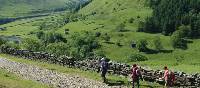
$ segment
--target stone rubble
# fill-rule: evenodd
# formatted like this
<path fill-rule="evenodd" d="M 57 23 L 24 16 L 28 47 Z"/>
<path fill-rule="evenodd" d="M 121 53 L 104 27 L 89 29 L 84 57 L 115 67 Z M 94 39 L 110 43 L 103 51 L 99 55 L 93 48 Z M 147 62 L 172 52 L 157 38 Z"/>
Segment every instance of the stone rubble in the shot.
<path fill-rule="evenodd" d="M 38 81 L 42 83 L 48 84 L 54 87 L 59 88 L 123 88 L 121 87 L 112 87 L 107 85 L 100 82 L 99 82 L 89 79 L 84 78 L 74 75 L 73 76 L 71 75 L 60 73 L 45 69 L 40 68 L 35 66 L 23 64 L 21 63 L 15 62 L 5 59 L 0 58 L 0 67 L 1 69 L 5 69 L 9 71 L 10 72 L 17 74 L 27 79 Z"/>

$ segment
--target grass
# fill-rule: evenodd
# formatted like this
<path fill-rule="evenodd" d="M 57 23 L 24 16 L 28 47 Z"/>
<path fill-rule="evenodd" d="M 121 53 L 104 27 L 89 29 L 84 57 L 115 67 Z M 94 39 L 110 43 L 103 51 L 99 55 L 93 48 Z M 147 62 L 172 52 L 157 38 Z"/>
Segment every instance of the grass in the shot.
<path fill-rule="evenodd" d="M 10 17 L 8 18 L 13 18 L 21 16 L 33 15 L 37 13 L 33 13 L 31 12 L 35 11 L 52 10 L 58 8 L 64 8 L 67 4 L 70 1 L 68 0 L 46 0 L 48 1 L 44 0 L 1 0 L 0 3 L 0 18 L 5 18 Z"/>
<path fill-rule="evenodd" d="M 192 40 L 194 42 L 188 44 L 188 49 L 186 50 L 173 49 L 170 40 L 170 36 L 164 36 L 160 34 L 153 34 L 138 32 L 136 32 L 139 22 L 144 20 L 146 17 L 151 16 L 152 11 L 149 7 L 145 6 L 145 0 L 94 0 L 89 5 L 83 8 L 77 13 L 87 15 L 86 20 L 81 20 L 76 22 L 72 22 L 58 29 L 55 29 L 55 32 L 62 33 L 64 36 L 64 29 L 69 29 L 69 35 L 75 32 L 89 31 L 94 33 L 97 32 L 101 32 L 102 34 L 107 33 L 111 36 L 110 42 L 114 44 L 105 43 L 100 37 L 99 41 L 102 46 L 99 50 L 103 50 L 108 58 L 115 61 L 121 62 L 125 62 L 129 64 L 135 63 L 140 65 L 146 67 L 154 69 L 161 69 L 165 66 L 167 66 L 171 69 L 177 71 L 183 71 L 189 73 L 200 73 L 200 58 L 199 60 L 200 54 L 200 47 L 199 49 L 200 40 L 196 39 Z M 64 73 L 74 75 L 79 75 L 88 78 L 96 80 L 101 81 L 101 79 L 98 73 L 90 71 L 83 71 L 78 69 L 74 69 L 60 66 L 58 65 L 45 63 L 37 61 L 32 61 L 14 57 L 7 55 L 1 54 L 0 56 L 8 58 L 14 61 L 35 65 L 48 69 L 53 70 Z M 160 37 L 165 50 L 172 50 L 173 52 L 164 53 L 150 54 L 141 53 L 136 49 L 130 47 L 130 42 L 139 40 L 144 38 L 148 40 L 148 47 L 154 50 L 153 39 L 158 36 Z M 0 32 L 0 35 L 4 35 L 8 36 L 15 35 L 20 35 L 20 37 L 36 37 L 33 35 L 27 35 L 32 31 L 38 31 L 38 24 L 44 21 L 34 21 L 33 23 L 29 23 L 19 26 L 8 28 L 8 30 Z M 146 61 L 142 62 L 127 62 L 128 56 L 134 53 L 139 53 L 144 55 L 150 58 Z M 110 82 L 117 83 L 117 81 L 124 81 L 127 85 L 127 78 L 117 76 L 109 75 Z M 125 28 L 130 31 L 124 32 L 116 32 L 114 28 L 123 22 L 126 26 Z M 149 84 L 146 82 L 142 82 L 143 87 L 162 87 L 157 84 Z M 31 19 L 22 20 L 3 25 L 1 26 L 10 26 L 15 25 L 21 22 L 25 22 Z M 122 45 L 122 47 L 117 46 L 115 43 L 119 41 Z M 134 19 L 133 23 L 129 23 L 128 21 L 131 17 Z M 97 13 L 94 15 L 89 15 L 94 12 Z M 118 36 L 122 34 L 125 36 Z M 37 18 L 35 18 L 31 20 L 34 20 Z M 100 26 L 104 25 L 104 27 Z"/>
<path fill-rule="evenodd" d="M 59 72 L 68 74 L 73 75 L 79 75 L 79 76 L 95 80 L 100 81 L 101 81 L 101 79 L 100 74 L 92 71 L 84 71 L 79 69 L 73 68 L 69 68 L 54 64 L 49 64 L 45 62 L 38 61 L 34 61 L 25 59 L 12 56 L 4 54 L 0 54 L 1 59 L 2 58 L 5 58 L 13 61 L 27 64 L 38 66 L 42 68 L 43 68 Z M 118 85 L 120 84 L 121 86 L 120 82 L 121 82 L 125 83 L 122 85 L 127 85 L 128 87 L 128 80 L 129 78 L 122 77 L 120 76 L 112 75 L 108 75 L 107 77 L 109 81 L 110 84 L 114 85 Z M 142 84 L 142 88 L 155 87 L 163 87 L 159 85 L 160 84 L 152 83 L 150 84 L 147 82 L 142 81 L 141 86 Z"/>
<path fill-rule="evenodd" d="M 1 69 L 0 70 L 0 88 L 50 88 L 49 86 L 42 84 L 39 83 L 34 81 L 26 80 L 22 79 L 22 78 L 17 76 L 14 74 Z"/>
<path fill-rule="evenodd" d="M 111 38 L 110 42 L 114 44 L 112 44 L 104 43 L 104 41 L 100 39 L 99 40 L 102 46 L 99 50 L 103 50 L 108 58 L 109 58 L 115 61 L 122 62 L 127 62 L 128 57 L 130 55 L 134 53 L 139 53 L 144 55 L 148 57 L 149 59 L 148 61 L 140 62 L 128 62 L 130 64 L 136 63 L 143 66 L 152 68 L 153 69 L 161 69 L 165 66 L 167 66 L 171 69 L 177 71 L 183 71 L 189 73 L 195 73 L 200 72 L 199 67 L 200 69 L 200 59 L 198 58 L 200 55 L 200 51 L 199 53 L 200 48 L 197 46 L 200 44 L 200 40 L 196 39 L 192 40 L 194 42 L 189 44 L 188 45 L 188 49 L 186 50 L 177 50 L 179 49 L 174 50 L 171 44 L 170 36 L 164 36 L 160 34 L 152 34 L 146 33 L 136 32 L 138 25 L 139 21 L 144 21 L 145 18 L 151 15 L 151 9 L 146 6 L 145 5 L 145 0 L 108 0 L 104 0 L 98 1 L 100 0 L 94 0 L 93 2 L 84 8 L 79 11 L 80 14 L 83 14 L 88 15 L 94 12 L 97 14 L 88 16 L 86 20 L 71 23 L 66 25 L 58 31 L 60 32 L 64 30 L 62 29 L 69 28 L 71 33 L 76 32 L 80 32 L 84 30 L 90 31 L 96 33 L 94 32 L 108 33 L 111 37 Z M 152 49 L 154 49 L 153 39 L 156 37 L 160 37 L 165 50 L 168 51 L 173 51 L 167 53 L 147 54 L 139 52 L 138 51 L 137 49 L 129 47 L 132 41 L 136 42 L 140 39 L 147 39 L 148 43 L 149 43 L 148 47 Z M 115 30 L 116 26 L 120 24 L 121 23 L 125 23 L 127 31 L 128 32 L 116 32 Z M 115 43 L 119 41 L 122 45 L 122 47 L 117 46 Z M 132 18 L 134 19 L 133 23 L 129 23 L 128 21 L 131 17 Z M 101 29 L 99 24 L 103 24 L 105 26 Z M 119 34 L 123 34 L 125 36 L 119 36 Z M 98 28 L 100 29 L 94 30 L 92 29 Z M 90 24 L 88 26 L 88 23 L 92 23 Z"/>
<path fill-rule="evenodd" d="M 149 7 L 145 6 L 145 0 L 93 0 L 89 5 L 83 8 L 77 13 L 87 15 L 86 20 L 81 20 L 77 22 L 72 22 L 58 29 L 55 29 L 56 32 L 64 34 L 64 29 L 69 29 L 71 34 L 75 32 L 89 31 L 94 32 L 101 32 L 102 34 L 107 33 L 111 36 L 110 42 L 114 44 L 103 43 L 105 42 L 99 37 L 99 41 L 102 46 L 99 50 L 103 50 L 107 57 L 115 61 L 122 62 L 127 62 L 128 57 L 130 55 L 134 53 L 139 53 L 145 55 L 150 59 L 148 61 L 140 62 L 128 62 L 130 64 L 136 63 L 142 66 L 149 67 L 153 69 L 161 69 L 165 66 L 169 66 L 171 70 L 182 71 L 189 73 L 193 73 L 200 72 L 199 67 L 200 69 L 200 58 L 199 60 L 200 52 L 200 47 L 199 49 L 200 39 L 194 39 L 192 43 L 188 44 L 188 50 L 177 50 L 179 49 L 174 50 L 171 45 L 170 36 L 164 36 L 160 34 L 153 34 L 138 32 L 136 32 L 139 22 L 144 20 L 146 17 L 151 16 L 152 11 Z M 154 50 L 153 39 L 158 36 L 160 37 L 165 50 L 172 50 L 173 52 L 164 53 L 150 54 L 141 53 L 136 49 L 130 47 L 130 42 L 134 41 L 136 42 L 140 39 L 146 38 L 149 44 L 148 47 Z M 8 30 L 0 32 L 0 35 L 5 35 L 9 36 L 14 35 L 20 35 L 20 37 L 36 37 L 28 34 L 32 31 L 37 31 L 39 26 L 34 24 L 39 24 L 43 21 L 36 21 L 32 23 L 28 23 L 24 25 L 8 28 Z M 126 26 L 125 28 L 130 31 L 124 32 L 116 32 L 114 28 L 123 22 Z M 3 25 L 2 26 L 16 25 L 21 22 L 28 21 L 29 19 L 26 20 L 18 21 Z M 115 43 L 119 41 L 123 47 L 118 47 Z M 128 21 L 131 17 L 134 19 L 133 23 L 129 23 Z M 94 12 L 96 12 L 96 15 L 89 15 Z M 118 36 L 122 34 L 125 36 Z M 104 27 L 100 26 L 104 25 Z"/>

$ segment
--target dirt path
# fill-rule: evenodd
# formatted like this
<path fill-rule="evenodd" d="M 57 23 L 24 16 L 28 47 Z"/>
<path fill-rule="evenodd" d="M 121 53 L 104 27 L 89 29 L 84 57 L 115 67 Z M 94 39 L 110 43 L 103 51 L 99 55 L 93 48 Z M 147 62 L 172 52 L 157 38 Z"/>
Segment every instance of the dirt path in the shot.
<path fill-rule="evenodd" d="M 29 65 L 16 62 L 1 58 L 0 59 L 0 67 L 1 69 L 5 69 L 9 71 L 10 72 L 14 73 L 21 76 L 26 79 L 34 80 L 43 83 L 48 84 L 55 87 L 62 88 L 111 88 L 111 87 L 107 85 L 103 83 L 89 79 L 80 77 L 81 76 L 74 76 L 61 73 L 45 69 L 40 68 L 36 66 Z M 122 88 L 120 87 L 112 87 L 113 88 Z"/>

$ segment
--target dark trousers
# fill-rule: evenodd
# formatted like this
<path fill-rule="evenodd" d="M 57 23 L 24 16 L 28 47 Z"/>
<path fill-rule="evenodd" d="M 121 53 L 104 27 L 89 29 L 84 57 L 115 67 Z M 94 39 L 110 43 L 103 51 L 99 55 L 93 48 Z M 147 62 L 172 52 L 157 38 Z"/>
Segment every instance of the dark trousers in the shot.
<path fill-rule="evenodd" d="M 101 73 L 101 76 L 103 80 L 103 82 L 104 82 L 108 81 L 106 80 L 106 76 L 107 70 L 103 70 Z"/>
<path fill-rule="evenodd" d="M 135 88 L 135 83 L 137 83 L 137 87 L 139 88 L 140 84 L 139 81 L 139 79 L 135 80 L 132 80 L 132 88 Z"/>

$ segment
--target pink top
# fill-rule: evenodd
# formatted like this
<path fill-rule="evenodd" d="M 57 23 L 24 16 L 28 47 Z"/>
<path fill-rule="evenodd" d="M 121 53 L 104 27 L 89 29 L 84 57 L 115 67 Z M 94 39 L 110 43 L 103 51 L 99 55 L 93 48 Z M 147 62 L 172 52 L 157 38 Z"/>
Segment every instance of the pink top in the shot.
<path fill-rule="evenodd" d="M 169 70 L 165 70 L 164 75 L 164 79 L 167 80 L 168 80 L 168 74 Z"/>

